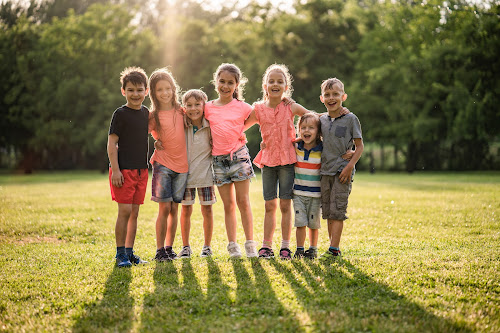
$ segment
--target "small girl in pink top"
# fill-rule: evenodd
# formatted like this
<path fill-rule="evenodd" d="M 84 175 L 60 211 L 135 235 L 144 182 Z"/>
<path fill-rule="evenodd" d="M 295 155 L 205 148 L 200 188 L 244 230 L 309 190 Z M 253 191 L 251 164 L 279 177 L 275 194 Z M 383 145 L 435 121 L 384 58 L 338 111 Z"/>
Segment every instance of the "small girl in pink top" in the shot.
<path fill-rule="evenodd" d="M 263 192 L 265 203 L 264 232 L 263 246 L 259 251 L 259 258 L 271 258 L 275 256 L 272 247 L 272 241 L 276 223 L 276 214 L 278 203 L 278 184 L 279 186 L 279 204 L 282 217 L 281 221 L 282 241 L 280 252 L 280 259 L 291 259 L 290 241 L 292 229 L 292 201 L 294 177 L 294 165 L 296 161 L 296 154 L 294 146 L 296 135 L 294 124 L 294 116 L 301 116 L 310 111 L 296 103 L 289 104 L 286 99 L 290 99 L 292 91 L 290 73 L 285 65 L 273 64 L 267 68 L 262 80 L 263 101 L 254 104 L 254 109 L 246 122 L 245 127 L 249 128 L 258 122 L 260 129 L 265 148 L 261 149 L 253 161 L 262 171 Z"/>
<path fill-rule="evenodd" d="M 182 201 L 187 182 L 188 170 L 188 163 L 184 125 L 184 113 L 179 102 L 179 89 L 172 75 L 166 68 L 154 70 L 149 79 L 150 95 L 152 102 L 149 124 L 149 128 L 155 140 L 161 141 L 163 149 L 155 149 L 150 161 L 153 166 L 152 189 L 152 200 L 159 203 L 159 210 L 156 222 L 156 237 L 157 249 L 155 260 L 160 262 L 177 259 L 177 255 L 172 248 L 177 227 L 178 215 L 178 204 Z"/>
<path fill-rule="evenodd" d="M 252 107 L 243 101 L 242 92 L 246 79 L 236 65 L 223 63 L 219 66 L 213 77 L 213 82 L 219 97 L 205 104 L 205 117 L 210 123 L 213 146 L 212 152 L 213 158 L 214 180 L 218 188 L 224 207 L 226 230 L 229 243 L 227 248 L 231 258 L 241 258 L 241 251 L 236 241 L 237 222 L 236 213 L 236 206 L 238 206 L 244 231 L 246 237 L 245 248 L 247 257 L 257 257 L 256 245 L 253 239 L 253 219 L 250 202 L 249 194 L 250 178 L 255 177 L 246 143 L 246 138 L 244 134 L 244 123 L 252 111 Z"/>

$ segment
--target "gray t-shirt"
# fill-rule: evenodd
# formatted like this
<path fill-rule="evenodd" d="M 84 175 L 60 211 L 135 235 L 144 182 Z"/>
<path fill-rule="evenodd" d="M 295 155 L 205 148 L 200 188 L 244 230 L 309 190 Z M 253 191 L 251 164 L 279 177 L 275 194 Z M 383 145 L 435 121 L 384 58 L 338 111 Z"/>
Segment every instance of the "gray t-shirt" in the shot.
<path fill-rule="evenodd" d="M 345 166 L 350 162 L 343 159 L 342 155 L 352 148 L 354 144 L 354 139 L 362 137 L 361 125 L 357 117 L 352 113 L 347 114 L 333 119 L 326 113 L 320 115 L 321 129 L 323 140 L 323 150 L 321 158 L 321 169 L 320 174 L 334 176 L 337 172 L 341 172 Z M 353 168 L 353 175 L 355 170 Z"/>

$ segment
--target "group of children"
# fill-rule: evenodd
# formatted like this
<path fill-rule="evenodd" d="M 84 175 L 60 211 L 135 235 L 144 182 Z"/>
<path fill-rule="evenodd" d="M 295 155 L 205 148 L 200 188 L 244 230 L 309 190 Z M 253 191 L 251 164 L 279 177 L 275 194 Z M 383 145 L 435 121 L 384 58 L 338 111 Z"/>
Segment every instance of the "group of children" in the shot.
<path fill-rule="evenodd" d="M 156 254 L 154 260 L 159 262 L 181 258 L 188 258 L 193 254 L 189 244 L 190 220 L 197 191 L 203 216 L 204 244 L 201 257 L 212 256 L 211 242 L 213 227 L 212 205 L 216 202 L 215 183 L 224 206 L 224 217 L 228 242 L 227 249 L 231 258 L 241 258 L 242 252 L 236 240 L 238 208 L 246 240 L 244 247 L 247 257 L 274 258 L 273 241 L 278 203 L 281 213 L 282 241 L 279 254 L 280 259 L 304 258 L 316 258 L 321 215 L 327 220 L 330 246 L 320 259 L 341 258 L 339 246 L 355 165 L 364 150 L 359 119 L 341 105 L 347 97 L 342 82 L 336 78 L 322 82 L 320 98 L 328 112 L 321 115 L 309 110 L 291 100 L 291 77 L 286 66 L 276 64 L 269 66 L 263 77 L 262 87 L 263 99 L 252 106 L 244 102 L 243 91 L 246 79 L 237 65 L 224 63 L 214 73 L 212 82 L 218 95 L 217 99 L 210 101 L 202 90 L 189 90 L 180 97 L 180 90 L 172 74 L 166 69 L 157 69 L 148 79 L 143 69 L 135 67 L 126 68 L 121 75 L 122 93 L 128 102 L 114 112 L 109 129 L 108 152 L 110 163 L 110 183 L 112 198 L 119 204 L 115 231 L 117 251 L 116 260 L 119 268 L 144 263 L 133 251 L 139 207 L 144 201 L 148 178 L 147 161 L 149 132 L 155 140 L 155 150 L 150 161 L 153 167 L 152 200 L 160 204 L 156 224 Z M 265 202 L 264 230 L 262 246 L 258 251 L 253 232 L 253 219 L 249 195 L 250 179 L 255 176 L 246 142 L 245 131 L 255 124 L 259 124 L 262 137 L 261 149 L 252 163 L 262 169 L 263 194 Z M 182 204 L 180 220 L 183 248 L 177 255 L 172 248 L 177 227 L 178 203 Z M 293 216 L 295 220 L 297 248 L 294 255 L 290 249 Z M 150 111 L 142 104 L 148 92 L 152 102 Z M 307 228 L 309 229 L 310 249 L 304 250 Z M 294 122 L 296 116 L 300 117 L 297 127 L 299 137 L 297 138 Z"/>

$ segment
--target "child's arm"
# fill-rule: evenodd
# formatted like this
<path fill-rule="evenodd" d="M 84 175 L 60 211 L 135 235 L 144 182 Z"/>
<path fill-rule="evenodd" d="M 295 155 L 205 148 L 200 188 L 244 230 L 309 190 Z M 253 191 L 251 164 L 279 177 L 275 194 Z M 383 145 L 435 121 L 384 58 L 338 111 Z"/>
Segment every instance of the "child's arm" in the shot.
<path fill-rule="evenodd" d="M 248 129 L 254 125 L 258 122 L 255 112 L 255 110 L 254 108 L 248 117 L 245 121 L 244 126 L 244 132 Z"/>
<path fill-rule="evenodd" d="M 115 134 L 110 134 L 108 137 L 108 141 L 107 148 L 108 156 L 111 166 L 111 171 L 112 173 L 111 178 L 111 182 L 113 186 L 120 187 L 124 184 L 124 178 L 120 170 L 118 160 L 118 148 L 117 148 L 119 137 Z"/>
<path fill-rule="evenodd" d="M 343 183 L 350 182 L 353 168 L 361 156 L 362 153 L 364 148 L 363 142 L 361 138 L 355 138 L 354 141 L 356 148 L 356 149 L 351 159 L 347 165 L 342 171 L 339 177 L 340 182 Z"/>
<path fill-rule="evenodd" d="M 309 110 L 297 103 L 293 103 L 291 106 L 292 113 L 294 116 L 298 116 L 301 117 L 306 113 L 311 112 L 315 112 L 310 110 Z"/>

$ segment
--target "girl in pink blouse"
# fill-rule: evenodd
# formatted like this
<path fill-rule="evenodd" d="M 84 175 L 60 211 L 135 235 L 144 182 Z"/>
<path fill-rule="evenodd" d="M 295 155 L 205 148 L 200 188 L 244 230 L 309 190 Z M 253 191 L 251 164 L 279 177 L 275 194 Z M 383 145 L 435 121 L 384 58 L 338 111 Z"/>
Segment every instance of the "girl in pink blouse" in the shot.
<path fill-rule="evenodd" d="M 253 162 L 262 170 L 263 193 L 265 202 L 264 235 L 262 248 L 258 252 L 260 258 L 271 258 L 275 256 L 272 247 L 272 241 L 276 223 L 276 215 L 278 203 L 278 186 L 279 188 L 279 205 L 282 217 L 281 221 L 282 241 L 280 252 L 280 259 L 291 259 L 290 241 L 292 229 L 292 200 L 294 176 L 294 166 L 296 159 L 294 144 L 296 137 L 294 122 L 295 116 L 301 116 L 310 111 L 296 103 L 287 103 L 292 94 L 291 77 L 288 68 L 284 65 L 274 64 L 268 67 L 264 75 L 262 84 L 263 100 L 254 104 L 254 108 L 245 124 L 245 129 L 259 123 L 264 148 L 259 151 Z"/>
<path fill-rule="evenodd" d="M 218 99 L 205 103 L 205 117 L 210 123 L 213 146 L 212 154 L 213 158 L 214 180 L 219 192 L 224 208 L 226 230 L 229 244 L 227 248 L 231 258 L 241 258 L 241 251 L 236 241 L 237 222 L 236 215 L 236 206 L 238 206 L 244 231 L 246 237 L 245 248 L 247 257 L 257 257 L 256 245 L 253 239 L 253 219 L 250 202 L 249 193 L 250 180 L 254 175 L 244 133 L 245 121 L 252 111 L 252 107 L 243 101 L 242 94 L 246 79 L 236 65 L 223 63 L 219 66 L 213 77 L 213 83 L 218 94 Z"/>

